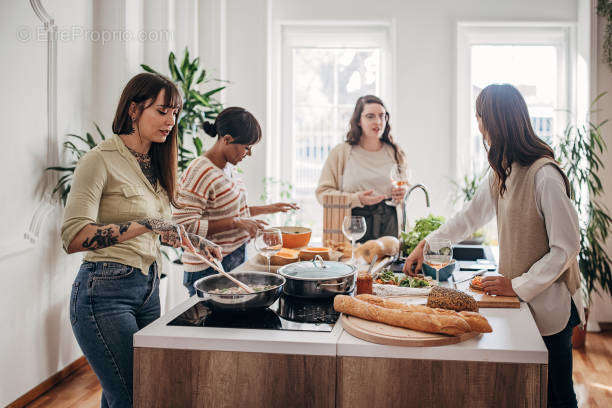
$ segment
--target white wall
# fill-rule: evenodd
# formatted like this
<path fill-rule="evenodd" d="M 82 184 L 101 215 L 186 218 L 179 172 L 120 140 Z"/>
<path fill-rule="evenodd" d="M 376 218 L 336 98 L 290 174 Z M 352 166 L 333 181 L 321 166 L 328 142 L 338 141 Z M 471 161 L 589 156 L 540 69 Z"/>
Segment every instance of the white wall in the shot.
<path fill-rule="evenodd" d="M 3 228 L 0 237 L 0 270 L 3 294 L 0 298 L 0 319 L 3 329 L 0 339 L 0 407 L 8 404 L 59 371 L 82 355 L 71 330 L 68 311 L 70 290 L 81 260 L 81 254 L 67 256 L 61 249 L 59 228 L 63 214 L 59 205 L 48 217 L 43 226 L 37 246 L 27 250 L 22 237 L 41 195 L 47 141 L 46 134 L 46 42 L 24 37 L 35 35 L 39 22 L 27 0 L 1 3 L 0 10 L 0 50 L 2 63 L 0 79 L 4 97 L 0 102 L 4 131 L 3 147 L 0 151 L 0 188 L 3 192 L 0 207 Z M 59 31 L 68 36 L 58 42 L 58 146 L 66 133 L 83 134 L 88 131 L 95 134 L 93 122 L 99 123 L 104 133 L 110 135 L 115 108 L 122 89 L 131 76 L 141 71 L 139 64 L 145 62 L 167 74 L 168 51 L 178 48 L 180 56 L 186 44 L 195 51 L 199 47 L 195 27 L 199 17 L 198 0 L 88 0 L 47 0 L 42 2 L 54 18 Z M 115 32 L 123 32 L 129 36 L 121 38 L 107 38 Z M 190 17 L 188 25 L 178 20 Z M 141 31 L 145 33 L 145 37 L 138 37 Z"/>
<path fill-rule="evenodd" d="M 438 0 L 430 1 L 383 0 L 375 2 L 367 0 L 267 0 L 227 0 L 227 78 L 235 82 L 227 94 L 227 103 L 245 106 L 254 112 L 262 124 L 266 139 L 270 138 L 270 127 L 266 122 L 266 70 L 268 43 L 266 39 L 269 19 L 273 21 L 342 21 L 347 20 L 370 21 L 394 21 L 396 28 L 396 77 L 393 85 L 395 106 L 389 106 L 394 115 L 391 119 L 394 137 L 406 151 L 410 159 L 414 179 L 427 185 L 431 193 L 433 212 L 449 216 L 452 210 L 449 199 L 449 179 L 454 176 L 452 172 L 453 160 L 452 139 L 455 133 L 456 23 L 460 21 L 554 21 L 575 22 L 577 18 L 576 2 L 572 0 L 519 0 L 510 2 Z M 257 146 L 253 157 L 244 166 L 248 171 L 246 176 L 251 197 L 258 197 L 262 186 L 261 179 L 265 170 L 265 160 L 277 160 L 265 155 L 265 148 Z M 422 197 L 418 191 L 409 203 L 409 211 L 412 218 L 427 214 Z"/>
<path fill-rule="evenodd" d="M 35 248 L 16 254 L 3 256 L 0 260 L 2 295 L 0 299 L 0 320 L 3 326 L 0 341 L 0 405 L 6 405 L 79 357 L 81 353 L 71 331 L 68 310 L 70 288 L 78 267 L 79 256 L 65 256 L 61 250 L 59 236 L 60 210 L 56 209 L 49 216 L 42 229 L 40 242 Z M 0 52 L 2 63 L 0 80 L 3 97 L 0 103 L 3 127 L 3 146 L 0 150 L 0 176 L 2 230 L 0 246 L 17 248 L 23 241 L 23 234 L 39 198 L 46 150 L 46 42 L 36 40 L 36 29 L 40 24 L 28 1 L 2 2 L 0 17 Z M 92 95 L 92 46 L 86 41 L 77 38 L 60 41 L 58 47 L 58 135 L 70 132 L 81 133 L 90 128 Z M 92 3 L 79 0 L 49 0 L 44 3 L 60 29 L 70 31 L 71 26 L 92 27 Z M 21 42 L 17 38 L 18 30 L 23 34 L 28 32 L 35 37 Z"/>

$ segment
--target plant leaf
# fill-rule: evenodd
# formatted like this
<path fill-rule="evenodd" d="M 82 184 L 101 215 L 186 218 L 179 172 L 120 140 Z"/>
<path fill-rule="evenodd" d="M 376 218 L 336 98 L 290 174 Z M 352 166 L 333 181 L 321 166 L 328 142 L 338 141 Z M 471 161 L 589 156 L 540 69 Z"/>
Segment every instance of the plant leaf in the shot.
<path fill-rule="evenodd" d="M 226 86 L 222 86 L 222 87 L 217 88 L 207 92 L 203 94 L 201 95 L 206 98 L 209 97 L 214 94 L 217 93 L 226 88 Z"/>
<path fill-rule="evenodd" d="M 156 71 L 149 66 L 145 64 L 140 64 L 141 68 L 146 71 L 152 73 L 157 73 L 157 71 Z"/>

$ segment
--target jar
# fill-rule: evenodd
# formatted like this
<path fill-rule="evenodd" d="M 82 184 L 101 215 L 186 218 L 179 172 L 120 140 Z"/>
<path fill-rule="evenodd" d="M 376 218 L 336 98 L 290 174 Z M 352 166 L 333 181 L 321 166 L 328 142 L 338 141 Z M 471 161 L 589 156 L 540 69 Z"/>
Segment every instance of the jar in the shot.
<path fill-rule="evenodd" d="M 363 294 L 373 294 L 373 281 L 372 276 L 367 272 L 361 272 L 357 274 L 356 289 L 356 295 Z"/>

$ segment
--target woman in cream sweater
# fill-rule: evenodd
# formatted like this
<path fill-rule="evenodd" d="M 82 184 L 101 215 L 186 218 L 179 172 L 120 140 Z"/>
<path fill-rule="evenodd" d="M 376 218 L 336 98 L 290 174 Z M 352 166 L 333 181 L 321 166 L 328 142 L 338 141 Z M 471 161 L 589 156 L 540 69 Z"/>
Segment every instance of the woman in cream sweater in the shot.
<path fill-rule="evenodd" d="M 570 186 L 567 178 L 555 160 L 552 149 L 533 132 L 526 103 L 517 89 L 510 85 L 488 85 L 476 99 L 476 114 L 492 171 L 490 177 L 480 186 L 471 202 L 462 210 L 425 239 L 443 238 L 455 243 L 463 239 L 495 217 L 497 221 L 500 253 L 498 271 L 501 276 L 484 277 L 483 284 L 485 292 L 496 295 L 517 296 L 528 304 L 549 353 L 548 370 L 548 406 L 573 407 L 577 405 L 572 379 L 572 330 L 580 321 L 581 300 L 578 289 L 580 281 L 576 257 L 580 249 L 580 240 L 577 214 L 570 199 Z M 406 274 L 422 269 L 424 240 L 408 256 L 404 269 Z"/>
<path fill-rule="evenodd" d="M 350 121 L 350 128 L 346 136 L 346 140 L 332 149 L 324 165 L 316 192 L 317 199 L 322 205 L 324 194 L 341 193 L 349 196 L 353 215 L 364 216 L 367 226 L 367 232 L 359 242 L 375 239 L 385 235 L 398 236 L 398 214 L 395 206 L 388 205 L 383 201 L 387 198 L 392 198 L 394 203 L 400 203 L 406 192 L 406 185 L 393 187 L 390 177 L 392 166 L 399 166 L 405 181 L 406 165 L 406 157 L 402 149 L 394 142 L 390 132 L 389 115 L 382 101 L 377 96 L 368 95 L 359 97 Z"/>

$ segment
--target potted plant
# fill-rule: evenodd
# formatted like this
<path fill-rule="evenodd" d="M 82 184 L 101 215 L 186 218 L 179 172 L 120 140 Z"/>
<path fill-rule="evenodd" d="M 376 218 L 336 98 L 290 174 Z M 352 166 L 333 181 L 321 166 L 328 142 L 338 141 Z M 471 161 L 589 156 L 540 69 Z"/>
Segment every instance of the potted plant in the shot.
<path fill-rule="evenodd" d="M 602 137 L 601 130 L 608 120 L 606 119 L 597 124 L 591 122 L 581 125 L 568 125 L 557 147 L 558 157 L 570 182 L 572 189 L 572 197 L 578 213 L 580 225 L 580 238 L 581 248 L 577 258 L 582 277 L 582 287 L 584 291 L 586 304 L 585 315 L 587 319 L 591 296 L 594 290 L 599 290 L 612 294 L 612 280 L 611 259 L 605 248 L 605 244 L 612 219 L 610 217 L 606 208 L 599 202 L 604 191 L 598 174 L 604 170 L 604 163 L 601 158 L 601 154 L 606 151 L 607 147 Z M 586 323 L 574 328 L 573 339 L 574 347 L 578 348 L 584 346 L 586 335 Z M 595 99 L 591 107 L 604 95 L 604 92 Z"/>
<path fill-rule="evenodd" d="M 68 194 L 71 188 L 72 180 L 77 163 L 84 154 L 96 146 L 97 142 L 91 134 L 87 131 L 85 137 L 74 134 L 66 134 L 68 139 L 63 144 L 64 149 L 70 153 L 71 159 L 67 165 L 63 166 L 55 166 L 46 168 L 45 171 L 56 171 L 60 173 L 58 181 L 52 193 L 58 196 L 64 206 L 65 206 Z M 98 125 L 99 124 L 93 123 L 101 140 L 105 140 L 105 136 Z"/>
<path fill-rule="evenodd" d="M 211 81 L 222 81 L 217 79 L 207 79 L 206 70 L 200 67 L 199 58 L 189 60 L 189 52 L 186 47 L 180 67 L 176 63 L 176 58 L 173 52 L 169 53 L 168 63 L 172 78 L 183 94 L 183 107 L 178 121 L 179 157 L 178 163 L 179 171 L 184 171 L 192 160 L 202 153 L 202 141 L 197 135 L 197 131 L 206 119 L 214 119 L 223 108 L 222 104 L 212 96 L 223 90 L 225 85 L 203 93 L 197 90 L 196 85 L 205 84 Z M 86 133 L 85 137 L 69 133 L 63 147 L 71 153 L 72 158 L 68 165 L 50 167 L 45 170 L 60 172 L 60 177 L 52 193 L 58 195 L 64 205 L 71 186 L 72 179 L 78 160 L 88 151 L 98 144 L 90 133 Z M 186 145 L 186 135 L 190 135 L 195 148 L 195 152 Z M 94 123 L 100 139 L 105 141 L 105 136 L 98 125 Z M 157 73 L 154 69 L 142 63 L 141 67 L 148 72 Z"/>
<path fill-rule="evenodd" d="M 189 59 L 189 52 L 186 47 L 181 65 L 177 66 L 175 54 L 170 52 L 168 60 L 168 66 L 172 79 L 183 94 L 183 107 L 177 122 L 178 134 L 178 167 L 180 172 L 184 171 L 192 160 L 202 154 L 203 144 L 197 133 L 207 119 L 214 120 L 223 109 L 223 105 L 213 97 L 227 87 L 221 86 L 205 92 L 199 92 L 198 86 L 214 81 L 221 82 L 228 82 L 217 79 L 208 79 L 206 70 L 200 67 L 200 61 L 198 57 L 192 60 Z M 157 71 L 145 64 L 140 65 L 146 72 L 157 73 Z M 195 153 L 186 142 L 186 135 L 191 136 L 191 141 L 195 149 Z"/>

